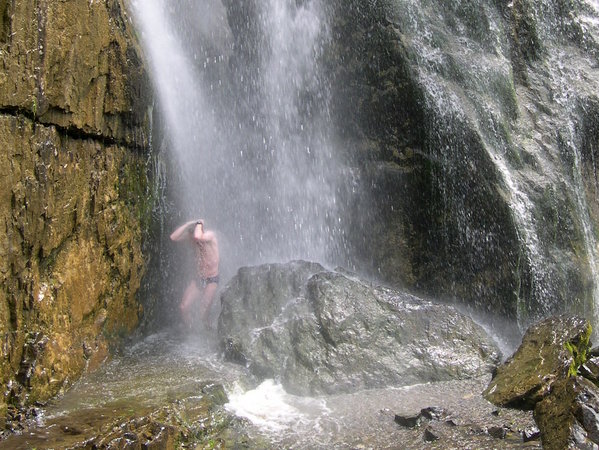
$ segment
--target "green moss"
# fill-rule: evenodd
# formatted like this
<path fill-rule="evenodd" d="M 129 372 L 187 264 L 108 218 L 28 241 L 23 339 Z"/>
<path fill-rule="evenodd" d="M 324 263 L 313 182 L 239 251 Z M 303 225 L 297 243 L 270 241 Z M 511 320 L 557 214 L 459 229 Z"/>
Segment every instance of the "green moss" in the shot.
<path fill-rule="evenodd" d="M 143 233 L 146 235 L 151 225 L 152 213 L 155 199 L 152 196 L 149 187 L 148 166 L 142 157 L 134 155 L 125 158 L 124 163 L 120 169 L 117 190 L 121 199 L 123 199 L 128 206 L 134 212 L 136 219 L 140 222 Z"/>
<path fill-rule="evenodd" d="M 570 377 L 577 376 L 579 367 L 583 365 L 587 360 L 587 353 L 590 347 L 590 340 L 592 332 L 592 326 L 589 324 L 584 332 L 577 341 L 569 341 L 564 343 L 564 347 L 572 356 L 572 361 L 568 370 L 568 376 Z"/>

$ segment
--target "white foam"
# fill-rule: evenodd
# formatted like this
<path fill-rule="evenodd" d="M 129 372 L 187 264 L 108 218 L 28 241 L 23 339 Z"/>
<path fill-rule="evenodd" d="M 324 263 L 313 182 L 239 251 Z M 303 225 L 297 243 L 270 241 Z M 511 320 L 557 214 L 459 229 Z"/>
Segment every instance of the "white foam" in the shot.
<path fill-rule="evenodd" d="M 271 379 L 267 379 L 256 388 L 245 392 L 238 385 L 229 395 L 229 402 L 225 406 L 228 411 L 238 416 L 248 420 L 263 431 L 271 433 L 280 433 L 293 432 L 308 428 L 318 428 L 320 419 L 329 412 L 323 399 L 295 396 L 286 392 L 280 384 Z"/>

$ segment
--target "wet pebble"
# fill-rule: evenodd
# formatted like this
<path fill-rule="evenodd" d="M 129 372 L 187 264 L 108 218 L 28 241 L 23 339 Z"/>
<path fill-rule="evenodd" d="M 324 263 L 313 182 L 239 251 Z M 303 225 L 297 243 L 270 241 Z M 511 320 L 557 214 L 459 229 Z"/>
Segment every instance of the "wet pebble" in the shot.
<path fill-rule="evenodd" d="M 431 427 L 427 427 L 424 431 L 423 437 L 424 441 L 429 442 L 433 442 L 439 440 L 440 438 L 439 434 L 434 431 Z"/>
<path fill-rule="evenodd" d="M 405 415 L 395 414 L 395 422 L 404 427 L 413 428 L 419 426 L 421 421 L 421 413 L 413 415 Z"/>
<path fill-rule="evenodd" d="M 507 430 L 503 427 L 497 426 L 493 426 L 488 428 L 488 434 L 493 437 L 499 439 L 503 439 L 505 438 L 507 434 Z"/>
<path fill-rule="evenodd" d="M 528 442 L 539 439 L 540 437 L 540 432 L 538 428 L 536 427 L 530 427 L 522 431 L 522 438 L 524 442 Z"/>

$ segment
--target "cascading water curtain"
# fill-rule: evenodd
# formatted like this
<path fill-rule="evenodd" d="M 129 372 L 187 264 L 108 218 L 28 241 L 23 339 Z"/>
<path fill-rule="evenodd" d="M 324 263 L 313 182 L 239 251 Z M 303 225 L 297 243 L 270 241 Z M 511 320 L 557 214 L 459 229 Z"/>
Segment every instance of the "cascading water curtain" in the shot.
<path fill-rule="evenodd" d="M 329 86 L 320 68 L 320 59 L 328 41 L 327 21 L 320 1 L 270 0 L 261 2 L 252 0 L 232 1 L 209 0 L 200 3 L 189 0 L 174 3 L 163 0 L 132 0 L 132 9 L 151 68 L 151 73 L 171 152 L 179 170 L 182 219 L 203 217 L 220 235 L 223 264 L 233 270 L 240 265 L 295 259 L 307 259 L 335 265 L 336 243 L 343 233 L 336 193 L 340 170 L 329 130 Z"/>
<path fill-rule="evenodd" d="M 318 261 L 325 261 L 331 236 L 337 232 L 335 221 L 338 217 L 335 193 L 335 154 L 328 135 L 329 116 L 328 109 L 328 86 L 320 71 L 318 59 L 326 42 L 326 26 L 319 2 L 299 2 L 284 0 L 270 0 L 264 9 L 262 27 L 268 43 L 268 49 L 263 68 L 264 77 L 263 81 L 265 149 L 273 158 L 272 189 L 275 211 L 279 224 L 275 240 L 283 251 L 271 255 L 279 260 L 294 255 Z M 285 241 L 290 242 L 281 248 Z"/>

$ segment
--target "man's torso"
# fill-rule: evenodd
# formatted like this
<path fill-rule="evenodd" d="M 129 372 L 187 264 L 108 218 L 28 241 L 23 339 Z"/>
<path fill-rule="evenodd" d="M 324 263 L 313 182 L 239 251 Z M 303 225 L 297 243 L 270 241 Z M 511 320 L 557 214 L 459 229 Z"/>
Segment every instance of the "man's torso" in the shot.
<path fill-rule="evenodd" d="M 219 272 L 219 253 L 216 238 L 210 240 L 196 243 L 196 254 L 198 275 L 202 278 L 208 278 L 217 276 Z"/>

